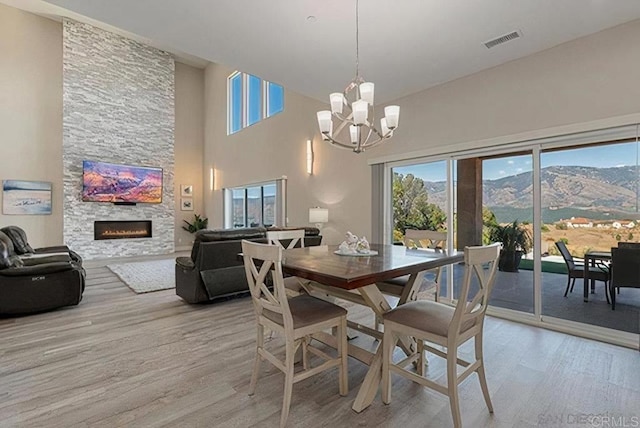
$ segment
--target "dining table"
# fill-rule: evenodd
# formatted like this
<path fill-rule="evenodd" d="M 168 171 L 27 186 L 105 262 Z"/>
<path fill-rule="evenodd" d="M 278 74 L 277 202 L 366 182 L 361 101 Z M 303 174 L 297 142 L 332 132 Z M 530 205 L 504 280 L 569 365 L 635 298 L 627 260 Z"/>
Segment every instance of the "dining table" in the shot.
<path fill-rule="evenodd" d="M 610 262 L 612 257 L 610 251 L 587 251 L 584 256 L 584 266 L 585 266 L 583 278 L 583 301 L 588 303 L 589 287 L 589 283 L 594 281 L 589 279 L 589 266 L 596 266 L 600 262 Z M 594 284 L 591 284 L 591 288 L 594 289 Z"/>
<path fill-rule="evenodd" d="M 449 253 L 439 250 L 411 249 L 403 246 L 370 244 L 371 255 L 362 254 L 342 255 L 338 246 L 317 246 L 289 249 L 283 252 L 282 268 L 284 273 L 301 278 L 301 284 L 309 294 L 325 294 L 369 307 L 379 319 L 392 308 L 391 304 L 394 300 L 399 305 L 416 299 L 425 273 L 430 270 L 447 265 L 462 262 L 464 257 L 463 252 L 455 251 Z M 348 326 L 376 339 L 378 345 L 374 351 L 349 343 L 349 355 L 370 366 L 356 396 L 352 409 L 357 412 L 361 412 L 373 402 L 381 381 L 382 371 L 382 331 L 348 320 Z M 399 337 L 399 346 L 407 353 L 415 349 L 415 341 L 409 337 Z M 405 286 L 393 288 L 385 288 L 385 281 L 408 275 Z M 321 333 L 313 337 L 332 346 L 337 346 L 335 337 L 327 333 Z"/>

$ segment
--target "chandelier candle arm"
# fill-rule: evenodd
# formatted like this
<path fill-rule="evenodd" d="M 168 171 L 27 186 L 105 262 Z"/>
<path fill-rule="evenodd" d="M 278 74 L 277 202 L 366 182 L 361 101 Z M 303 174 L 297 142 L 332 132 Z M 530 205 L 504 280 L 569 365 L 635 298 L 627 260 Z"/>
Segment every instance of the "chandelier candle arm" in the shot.
<path fill-rule="evenodd" d="M 331 110 L 325 110 L 317 113 L 317 120 L 323 140 L 342 148 L 349 149 L 358 153 L 377 145 L 393 136 L 394 130 L 398 128 L 399 118 L 399 106 L 395 105 L 387 106 L 384 110 L 385 116 L 380 121 L 380 131 L 375 126 L 374 92 L 375 88 L 374 83 L 365 81 L 359 74 L 359 0 L 356 0 L 356 76 L 346 87 L 343 93 L 335 92 L 330 94 L 330 104 Z M 343 130 L 346 134 L 345 128 L 348 128 L 348 135 L 345 139 Z M 333 120 L 337 120 L 335 128 Z M 348 141 L 338 141 L 342 138 Z"/>

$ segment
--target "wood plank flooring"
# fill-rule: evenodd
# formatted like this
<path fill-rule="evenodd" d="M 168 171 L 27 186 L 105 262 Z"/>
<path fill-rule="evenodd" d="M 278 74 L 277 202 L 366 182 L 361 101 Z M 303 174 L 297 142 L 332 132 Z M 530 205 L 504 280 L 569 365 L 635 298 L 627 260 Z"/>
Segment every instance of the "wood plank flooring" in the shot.
<path fill-rule="evenodd" d="M 249 297 L 208 305 L 188 306 L 171 290 L 136 295 L 106 268 L 93 263 L 88 270 L 88 284 L 81 305 L 43 314 L 0 320 L 0 427 L 278 427 L 283 387 L 283 374 L 264 362 L 255 397 L 247 396 L 254 347 L 255 325 Z M 470 427 L 577 426 L 580 415 L 598 414 L 640 420 L 640 354 L 636 351 L 488 317 L 485 328 L 485 354 L 488 383 L 496 414 L 488 414 L 475 375 L 461 384 L 460 395 L 463 424 Z M 339 397 L 337 370 L 329 371 L 295 385 L 288 427 L 452 427 L 448 398 L 397 376 L 393 376 L 392 403 L 386 407 L 378 396 L 371 407 L 358 415 L 350 409 L 367 367 L 351 358 L 349 362 L 350 394 L 346 397 Z M 442 382 L 446 378 L 444 362 L 430 355 L 429 377 Z M 363 320 L 372 319 L 366 309 L 349 307 L 351 314 Z M 462 348 L 463 358 L 474 352 L 471 342 Z M 276 349 L 283 344 L 276 337 L 268 343 Z M 365 338 L 353 339 L 366 347 Z"/>

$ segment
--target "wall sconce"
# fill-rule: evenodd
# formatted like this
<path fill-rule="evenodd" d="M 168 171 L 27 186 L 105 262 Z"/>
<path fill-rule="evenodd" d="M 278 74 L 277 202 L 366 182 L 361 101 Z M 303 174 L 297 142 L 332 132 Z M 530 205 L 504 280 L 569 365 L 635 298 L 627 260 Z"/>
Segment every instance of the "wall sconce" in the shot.
<path fill-rule="evenodd" d="M 313 153 L 312 140 L 307 140 L 306 145 L 306 170 L 307 174 L 312 175 L 313 173 Z"/>
<path fill-rule="evenodd" d="M 210 172 L 209 183 L 210 191 L 213 191 L 214 189 L 214 167 L 210 168 Z"/>
<path fill-rule="evenodd" d="M 309 208 L 309 223 L 314 223 L 317 228 L 321 229 L 323 224 L 328 222 L 328 209 L 324 208 L 317 207 Z"/>

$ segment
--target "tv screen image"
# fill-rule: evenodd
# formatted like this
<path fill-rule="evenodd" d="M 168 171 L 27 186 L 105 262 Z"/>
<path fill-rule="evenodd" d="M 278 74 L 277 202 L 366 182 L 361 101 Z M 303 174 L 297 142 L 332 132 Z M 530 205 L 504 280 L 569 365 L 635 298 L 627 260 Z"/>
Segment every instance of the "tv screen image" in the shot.
<path fill-rule="evenodd" d="M 136 203 L 162 203 L 162 186 L 163 172 L 161 168 L 132 166 L 85 160 L 83 164 L 83 185 L 82 200 L 86 202 L 113 202 Z"/>

